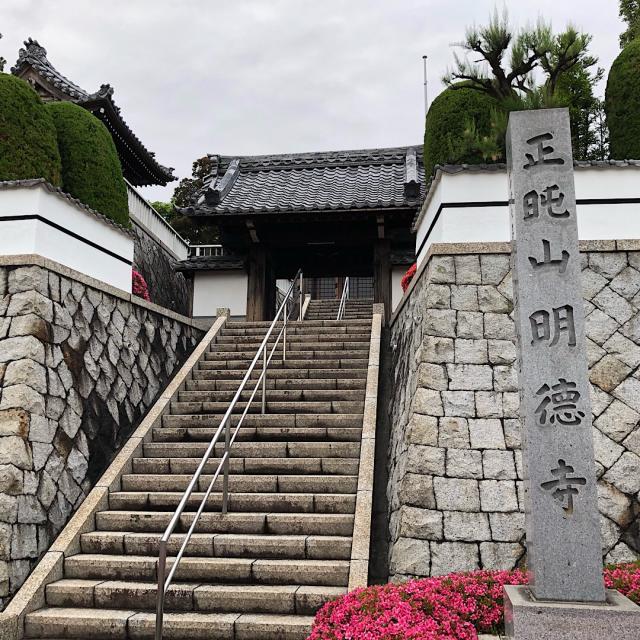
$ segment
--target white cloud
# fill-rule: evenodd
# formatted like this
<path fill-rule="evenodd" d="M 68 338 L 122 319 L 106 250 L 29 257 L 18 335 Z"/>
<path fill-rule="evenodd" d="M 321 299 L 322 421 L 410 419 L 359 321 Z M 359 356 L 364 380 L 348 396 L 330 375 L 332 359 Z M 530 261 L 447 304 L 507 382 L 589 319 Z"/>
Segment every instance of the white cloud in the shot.
<path fill-rule="evenodd" d="M 495 4 L 494 0 L 462 0 L 446 3 L 439 0 L 218 0 L 112 0 L 109 4 L 72 0 L 3 0 L 0 52 L 12 65 L 22 41 L 30 36 L 39 40 L 58 69 L 89 91 L 108 81 L 115 87 L 115 98 L 130 126 L 163 163 L 175 166 L 179 176 L 189 175 L 193 159 L 206 153 L 243 154 L 372 147 L 420 142 L 423 131 L 422 54 L 429 54 L 430 95 L 441 91 L 440 78 L 451 61 L 450 43 L 462 38 L 466 24 L 485 22 Z M 513 0 L 507 3 L 513 21 L 523 24 L 542 15 L 560 29 L 569 21 L 595 36 L 591 49 L 607 69 L 618 52 L 617 38 L 622 28 L 614 0 L 604 3 L 593 0 Z M 169 198 L 174 185 L 146 190 L 150 198 Z"/>

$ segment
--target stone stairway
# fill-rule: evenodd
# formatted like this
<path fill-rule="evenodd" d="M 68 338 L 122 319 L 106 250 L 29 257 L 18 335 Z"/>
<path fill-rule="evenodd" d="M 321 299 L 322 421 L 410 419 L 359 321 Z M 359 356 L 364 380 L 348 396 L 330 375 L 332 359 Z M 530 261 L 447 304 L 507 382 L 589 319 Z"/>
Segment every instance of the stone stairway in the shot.
<path fill-rule="evenodd" d="M 315 612 L 322 604 L 346 592 L 349 578 L 371 327 L 370 319 L 352 319 L 341 322 L 314 320 L 290 324 L 286 362 L 274 354 L 268 375 L 267 415 L 260 415 L 259 393 L 235 442 L 230 468 L 229 514 L 221 515 L 221 482 L 216 485 L 166 598 L 164 639 L 293 640 L 307 638 Z M 226 323 L 166 413 L 121 481 L 121 488 L 108 494 L 108 509 L 96 513 L 95 526 L 80 535 L 80 552 L 64 559 L 63 578 L 46 586 L 45 606 L 25 617 L 25 638 L 141 639 L 154 638 L 158 542 L 270 323 L 230 322 Z M 169 555 L 175 554 L 212 475 L 205 475 L 170 544 Z M 204 473 L 214 473 L 223 448 L 220 444 Z M 357 315 L 366 313 L 358 304 Z M 239 402 L 238 413 L 247 405 Z"/>
<path fill-rule="evenodd" d="M 322 300 L 311 300 L 307 312 L 305 316 L 305 320 L 335 320 L 340 306 L 340 300 L 332 299 L 324 299 Z M 344 319 L 371 319 L 372 315 L 373 300 L 369 299 L 349 299 L 346 303 Z"/>

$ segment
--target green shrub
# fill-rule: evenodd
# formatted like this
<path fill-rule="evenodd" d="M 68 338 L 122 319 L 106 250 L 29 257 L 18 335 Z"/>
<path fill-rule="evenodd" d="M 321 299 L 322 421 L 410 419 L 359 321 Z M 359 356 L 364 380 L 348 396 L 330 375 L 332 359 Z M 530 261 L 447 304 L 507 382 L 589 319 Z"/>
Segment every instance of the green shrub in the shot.
<path fill-rule="evenodd" d="M 473 148 L 472 139 L 484 136 L 491 136 L 491 121 L 492 111 L 496 106 L 496 101 L 488 95 L 469 88 L 464 87 L 456 89 L 447 89 L 435 98 L 430 107 L 426 117 L 424 144 L 424 161 L 426 176 L 431 175 L 435 165 L 448 163 L 459 164 L 478 164 L 485 161 L 482 153 L 478 148 Z"/>
<path fill-rule="evenodd" d="M 118 155 L 112 137 L 104 124 L 84 108 L 69 102 L 52 102 L 45 105 L 53 118 L 57 132 L 58 145 L 62 162 L 62 188 L 88 206 L 126 227 L 130 226 L 127 198 L 127 192 Z"/>
<path fill-rule="evenodd" d="M 61 162 L 57 144 L 55 127 L 51 116 L 34 90 L 24 81 L 12 75 L 0 73 L 0 180 L 13 180 L 37 178 L 44 178 L 53 185 L 61 186 Z"/>
<path fill-rule="evenodd" d="M 605 108 L 610 137 L 610 157 L 617 159 L 635 159 L 640 158 L 640 38 L 634 40 L 626 46 L 613 63 L 608 78 L 605 97 Z"/>

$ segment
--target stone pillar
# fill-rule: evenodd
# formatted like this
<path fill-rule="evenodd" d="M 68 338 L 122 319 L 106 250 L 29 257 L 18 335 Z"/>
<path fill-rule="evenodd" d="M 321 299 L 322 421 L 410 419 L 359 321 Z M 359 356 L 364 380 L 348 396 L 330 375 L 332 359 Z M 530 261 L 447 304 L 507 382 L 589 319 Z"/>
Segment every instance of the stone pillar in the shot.
<path fill-rule="evenodd" d="M 619 613 L 620 597 L 605 604 L 590 401 L 577 222 L 569 117 L 567 109 L 512 112 L 507 135 L 507 148 L 512 236 L 512 260 L 520 394 L 520 414 L 523 427 L 523 459 L 526 493 L 525 518 L 530 586 L 506 589 L 505 616 L 507 631 L 518 640 L 568 639 L 595 640 L 615 631 L 617 638 L 631 638 L 628 613 Z M 563 624 L 565 603 L 573 602 L 571 625 Z"/>

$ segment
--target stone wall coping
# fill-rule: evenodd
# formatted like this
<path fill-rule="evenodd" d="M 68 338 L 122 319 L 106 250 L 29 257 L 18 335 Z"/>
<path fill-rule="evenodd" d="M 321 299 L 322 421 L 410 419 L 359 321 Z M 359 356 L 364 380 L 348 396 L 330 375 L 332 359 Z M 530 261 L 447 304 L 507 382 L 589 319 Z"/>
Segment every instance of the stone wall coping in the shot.
<path fill-rule="evenodd" d="M 54 272 L 60 275 L 77 281 L 85 285 L 145 309 L 195 328 L 201 330 L 201 325 L 194 319 L 183 315 L 134 295 L 77 271 L 48 258 L 35 254 L 24 254 L 20 255 L 0 255 L 0 267 L 37 266 Z"/>
<path fill-rule="evenodd" d="M 119 489 L 122 475 L 128 472 L 131 467 L 133 459 L 142 448 L 143 442 L 151 437 L 152 429 L 160 423 L 163 414 L 168 411 L 172 400 L 182 388 L 198 361 L 203 358 L 210 345 L 226 322 L 228 316 L 220 316 L 202 339 L 127 441 L 40 561 L 24 583 L 8 604 L 4 611 L 0 612 L 0 640 L 21 640 L 24 632 L 24 619 L 27 614 L 44 606 L 44 595 L 46 586 L 62 577 L 64 559 L 79 552 L 80 537 L 82 533 L 95 530 L 95 516 L 97 512 L 106 508 L 109 491 Z"/>
<path fill-rule="evenodd" d="M 445 255 L 494 254 L 511 254 L 511 242 L 471 242 L 469 243 L 433 243 L 429 248 L 425 257 L 419 266 L 415 275 L 392 315 L 389 326 L 393 326 L 417 283 L 421 278 L 432 257 Z M 640 239 L 621 239 L 617 240 L 580 240 L 579 245 L 581 252 L 640 251 Z"/>
<path fill-rule="evenodd" d="M 384 313 L 384 305 L 375 305 L 372 320 L 363 422 L 353 534 L 348 586 L 348 590 L 367 586 L 372 516 L 374 466 L 375 454 L 378 386 L 379 374 L 380 346 Z"/>

